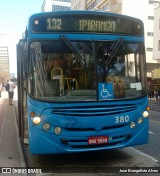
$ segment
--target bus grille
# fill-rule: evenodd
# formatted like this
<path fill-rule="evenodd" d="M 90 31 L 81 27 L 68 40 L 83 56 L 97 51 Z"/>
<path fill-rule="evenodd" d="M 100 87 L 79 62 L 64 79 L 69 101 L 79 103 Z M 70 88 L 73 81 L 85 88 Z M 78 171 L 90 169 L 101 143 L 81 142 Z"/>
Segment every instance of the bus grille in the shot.
<path fill-rule="evenodd" d="M 96 116 L 103 117 L 113 115 L 130 112 L 137 110 L 139 106 L 136 104 L 129 104 L 109 105 L 104 105 L 104 104 L 88 106 L 89 105 L 83 105 L 83 106 L 71 104 L 70 106 L 60 107 L 54 107 L 52 110 L 52 114 L 60 115 L 65 116 L 86 118 L 84 117 L 98 117 Z M 80 136 L 76 137 L 76 135 L 74 137 L 70 136 L 65 137 L 65 136 L 60 138 L 62 144 L 67 146 L 68 147 L 76 150 L 77 149 L 82 149 L 87 150 L 85 149 L 104 148 L 109 148 L 121 145 L 125 142 L 131 138 L 131 133 L 127 131 L 127 132 L 124 131 L 126 124 L 118 124 L 120 125 L 110 126 L 104 126 L 100 129 L 103 134 L 107 134 L 108 129 L 109 130 L 114 130 L 114 134 L 108 136 L 109 138 L 108 143 L 105 144 L 91 145 L 88 144 L 88 136 Z M 72 132 L 77 135 L 79 132 L 87 132 L 86 134 L 92 133 L 93 136 L 98 136 L 97 130 L 93 127 L 86 128 L 82 127 L 77 128 L 77 127 L 70 126 L 62 128 L 70 133 Z M 123 130 L 123 133 L 118 133 Z"/>
<path fill-rule="evenodd" d="M 126 113 L 138 109 L 138 106 L 135 104 L 124 104 L 120 105 L 99 105 L 93 106 L 74 106 L 66 107 L 68 106 L 62 107 L 56 107 L 52 109 L 52 113 L 54 114 L 68 116 L 79 116 L 83 117 L 94 116 L 102 116 L 113 115 L 122 113 Z"/>

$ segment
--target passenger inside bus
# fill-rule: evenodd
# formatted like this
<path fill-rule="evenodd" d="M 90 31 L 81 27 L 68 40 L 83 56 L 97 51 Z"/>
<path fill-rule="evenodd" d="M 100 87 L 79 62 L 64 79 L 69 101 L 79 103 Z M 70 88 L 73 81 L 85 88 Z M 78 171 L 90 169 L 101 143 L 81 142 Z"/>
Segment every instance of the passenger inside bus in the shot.
<path fill-rule="evenodd" d="M 102 58 L 98 58 L 97 63 L 97 77 L 98 83 L 104 83 L 102 82 L 112 83 L 114 92 L 114 97 L 118 98 L 125 97 L 126 95 L 125 87 L 122 79 L 120 78 L 125 76 L 125 69 L 124 58 L 120 57 L 109 58 L 111 57 L 109 55 L 105 55 L 105 57 L 104 55 L 102 60 Z"/>
<path fill-rule="evenodd" d="M 79 81 L 81 74 L 81 70 L 82 68 L 76 63 L 74 58 L 70 58 L 70 61 L 67 62 L 68 58 L 66 58 L 64 59 L 62 54 L 56 54 L 58 55 L 54 56 L 52 62 L 49 63 L 52 64 L 48 67 L 51 68 L 51 72 L 49 69 L 49 72 L 51 80 L 59 80 L 59 83 L 60 95 L 64 95 L 64 91 L 67 90 L 71 90 L 80 88 L 79 87 Z M 83 79 L 82 83 L 84 81 Z"/>

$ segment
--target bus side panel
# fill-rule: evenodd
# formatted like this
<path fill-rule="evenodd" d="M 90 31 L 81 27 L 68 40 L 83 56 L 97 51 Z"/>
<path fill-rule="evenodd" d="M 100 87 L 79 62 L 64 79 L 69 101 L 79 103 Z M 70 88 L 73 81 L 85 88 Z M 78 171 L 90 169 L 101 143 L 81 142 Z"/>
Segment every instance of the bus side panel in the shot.
<path fill-rule="evenodd" d="M 51 134 L 50 134 L 38 129 L 37 127 L 33 126 L 30 130 L 29 136 L 30 136 L 29 140 L 30 152 L 33 154 L 51 154 L 55 153 L 53 154 L 59 153 L 58 149 L 56 145 L 56 142 L 52 140 Z"/>

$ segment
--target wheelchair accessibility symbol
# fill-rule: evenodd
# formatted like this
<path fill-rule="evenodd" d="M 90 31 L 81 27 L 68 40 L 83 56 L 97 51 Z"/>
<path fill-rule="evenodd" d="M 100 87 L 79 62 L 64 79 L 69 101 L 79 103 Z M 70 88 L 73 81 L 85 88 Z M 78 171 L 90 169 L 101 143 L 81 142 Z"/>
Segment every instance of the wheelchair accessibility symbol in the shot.
<path fill-rule="evenodd" d="M 113 97 L 113 87 L 112 83 L 98 83 L 98 87 L 99 97 L 100 101 L 102 99 L 112 99 Z"/>

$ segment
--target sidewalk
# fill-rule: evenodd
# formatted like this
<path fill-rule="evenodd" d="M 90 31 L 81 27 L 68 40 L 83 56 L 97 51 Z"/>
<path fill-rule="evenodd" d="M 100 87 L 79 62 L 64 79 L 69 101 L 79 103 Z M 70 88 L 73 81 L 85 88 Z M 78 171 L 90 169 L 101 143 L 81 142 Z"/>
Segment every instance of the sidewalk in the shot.
<path fill-rule="evenodd" d="M 13 106 L 8 104 L 8 92 L 4 91 L 6 92 L 2 92 L 2 97 L 0 97 L 0 172 L 3 171 L 3 167 L 8 168 L 12 167 L 16 167 L 20 168 L 22 167 L 26 167 L 25 163 L 21 146 L 19 138 L 18 129 L 17 123 L 16 120 L 14 105 Z M 15 103 L 17 100 L 17 90 L 15 90 L 15 94 L 13 103 Z M 0 173 L 0 176 L 3 175 L 7 176 L 7 175 L 11 176 L 12 175 L 17 175 L 17 174 L 9 174 Z M 23 174 L 18 174 L 18 175 L 22 175 Z"/>

